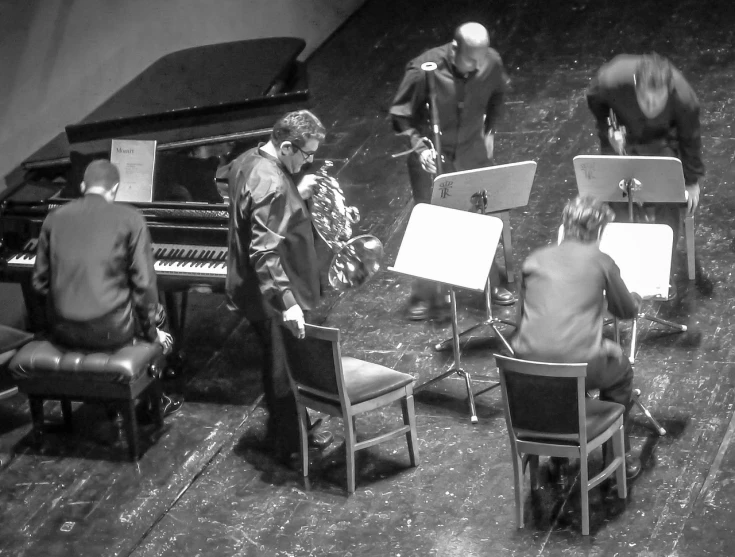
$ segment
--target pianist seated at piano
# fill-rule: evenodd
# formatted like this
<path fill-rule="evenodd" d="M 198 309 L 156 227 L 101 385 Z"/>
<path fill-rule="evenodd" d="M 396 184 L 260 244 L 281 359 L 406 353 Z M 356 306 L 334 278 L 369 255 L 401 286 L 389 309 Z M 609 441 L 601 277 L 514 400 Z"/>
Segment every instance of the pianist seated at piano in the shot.
<path fill-rule="evenodd" d="M 93 351 L 114 351 L 139 338 L 163 344 L 165 354 L 170 352 L 173 344 L 172 336 L 164 330 L 165 313 L 159 301 L 150 235 L 144 217 L 132 206 L 114 202 L 119 184 L 119 172 L 115 165 L 104 159 L 90 162 L 86 169 L 81 187 L 83 196 L 52 211 L 44 221 L 39 235 L 31 285 L 46 300 L 49 334 L 53 341 L 71 348 Z M 182 399 L 176 395 L 163 395 L 163 407 L 167 415 L 181 408 Z"/>

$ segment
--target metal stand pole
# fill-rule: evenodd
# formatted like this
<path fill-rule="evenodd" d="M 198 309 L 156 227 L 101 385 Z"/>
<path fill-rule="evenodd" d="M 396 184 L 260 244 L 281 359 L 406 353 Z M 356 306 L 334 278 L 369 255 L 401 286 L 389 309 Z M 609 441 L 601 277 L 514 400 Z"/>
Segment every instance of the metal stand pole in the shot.
<path fill-rule="evenodd" d="M 475 424 L 478 422 L 470 374 L 461 368 L 460 344 L 459 337 L 456 297 L 454 288 L 450 286 L 450 297 L 452 320 L 452 328 L 453 334 L 450 340 L 453 348 L 453 353 L 454 363 L 452 367 L 440 375 L 429 380 L 421 385 L 417 386 L 413 391 L 417 392 L 455 373 L 463 377 L 465 380 L 468 396 L 471 423 Z"/>
<path fill-rule="evenodd" d="M 512 356 L 514 352 L 507 340 L 498 328 L 499 323 L 514 327 L 518 326 L 512 321 L 496 318 L 494 317 L 492 311 L 492 298 L 491 293 L 492 285 L 488 276 L 484 293 L 485 297 L 486 319 L 483 321 L 459 333 L 458 337 L 464 337 L 469 335 L 474 331 L 485 326 L 489 326 L 500 340 Z M 476 206 L 481 214 L 487 214 L 487 193 L 483 190 L 472 196 L 474 200 L 476 195 L 478 200 Z M 433 348 L 437 351 L 442 351 L 447 349 L 452 343 L 453 339 L 447 339 L 436 344 Z M 485 392 L 499 385 L 495 385 L 489 389 L 486 389 L 480 392 Z M 465 346 L 470 343 L 471 337 L 465 342 Z"/>

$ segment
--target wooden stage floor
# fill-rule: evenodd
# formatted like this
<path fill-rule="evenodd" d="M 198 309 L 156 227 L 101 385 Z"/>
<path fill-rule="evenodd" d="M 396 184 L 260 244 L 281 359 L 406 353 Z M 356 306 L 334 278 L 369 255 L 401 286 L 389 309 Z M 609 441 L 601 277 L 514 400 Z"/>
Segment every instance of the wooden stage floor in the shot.
<path fill-rule="evenodd" d="M 553 241 L 564 202 L 576 194 L 572 157 L 597 152 L 593 122 L 584 102 L 584 89 L 597 67 L 617 53 L 656 51 L 670 57 L 689 79 L 701 99 L 704 152 L 707 171 L 697 223 L 697 249 L 705 275 L 690 283 L 681 265 L 678 300 L 650 310 L 690 327 L 686 334 L 672 334 L 655 326 L 644 326 L 635 371 L 642 398 L 669 433 L 658 438 L 635 413 L 632 448 L 643 456 L 644 471 L 631 487 L 626 504 L 606 504 L 597 489 L 591 495 L 592 536 L 581 536 L 578 488 L 544 481 L 537 497 L 524 496 L 526 529 L 515 528 L 512 468 L 498 390 L 477 397 L 479 424 L 470 425 L 463 380 L 452 376 L 416 396 L 421 465 L 410 469 L 404 442 L 396 441 L 365 450 L 358 459 L 358 492 L 347 498 L 341 424 L 337 419 L 325 422 L 337 440 L 323 455 L 312 454 L 312 491 L 303 491 L 298 473 L 275 463 L 261 447 L 265 415 L 261 403 L 258 345 L 250 328 L 227 311 L 222 297 L 194 295 L 186 341 L 188 353 L 184 408 L 157 434 L 148 429 L 144 456 L 136 465 L 119 459 L 125 454 L 115 429 L 94 405 L 75 406 L 76 433 L 50 432 L 44 452 L 36 452 L 29 443 L 30 415 L 21 395 L 0 404 L 0 451 L 8 462 L 0 471 L 0 556 L 357 556 L 669 556 L 732 555 L 735 538 L 735 449 L 732 445 L 735 363 L 732 344 L 735 296 L 731 278 L 735 232 L 729 220 L 733 209 L 735 86 L 735 21 L 730 0 L 446 1 L 369 0 L 309 61 L 314 110 L 331 129 L 320 156 L 336 161 L 337 175 L 351 203 L 359 206 L 364 218 L 359 231 L 377 234 L 387 245 L 386 267 L 393 263 L 411 206 L 405 161 L 389 157 L 405 146 L 392 132 L 386 111 L 406 61 L 426 48 L 447 41 L 455 25 L 473 18 L 497 29 L 496 43 L 514 83 L 496 139 L 497 163 L 535 160 L 539 166 L 528 206 L 511 214 L 517 266 L 530 250 Z M 450 333 L 447 324 L 405 322 L 403 315 L 410 280 L 384 269 L 364 288 L 327 297 L 317 319 L 343 330 L 344 352 L 412 373 L 422 382 L 448 368 L 452 355 L 432 351 L 433 341 Z M 478 390 L 498 378 L 491 342 L 466 352 L 463 361 Z M 482 318 L 480 296 L 462 292 L 460 325 Z M 358 430 L 371 432 L 398 418 L 393 407 L 358 421 Z M 47 406 L 60 421 L 58 405 Z"/>

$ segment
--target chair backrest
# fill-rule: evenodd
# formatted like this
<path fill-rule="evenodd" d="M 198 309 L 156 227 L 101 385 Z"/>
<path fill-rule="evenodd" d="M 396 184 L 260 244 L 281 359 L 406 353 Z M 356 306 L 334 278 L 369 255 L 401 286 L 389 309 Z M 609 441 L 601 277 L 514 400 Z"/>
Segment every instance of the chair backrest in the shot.
<path fill-rule="evenodd" d="M 578 441 L 586 420 L 584 403 L 585 391 L 586 364 L 582 363 L 569 364 L 536 362 L 507 357 L 495 354 L 495 358 L 499 369 L 500 379 L 508 424 L 514 431 L 537 432 L 543 435 Z"/>
<path fill-rule="evenodd" d="M 334 399 L 338 397 L 343 398 L 343 381 L 341 364 L 340 341 L 339 329 L 306 324 L 306 338 L 298 339 L 289 333 L 285 333 L 284 339 L 289 365 L 289 372 L 291 379 L 299 389 L 322 396 L 327 395 Z"/>

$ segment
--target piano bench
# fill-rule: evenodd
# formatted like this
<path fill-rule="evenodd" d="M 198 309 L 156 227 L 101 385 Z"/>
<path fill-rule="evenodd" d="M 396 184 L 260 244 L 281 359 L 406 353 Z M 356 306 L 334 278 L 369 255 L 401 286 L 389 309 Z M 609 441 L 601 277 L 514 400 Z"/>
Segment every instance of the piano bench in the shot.
<path fill-rule="evenodd" d="M 106 403 L 120 410 L 123 417 L 130 458 L 134 461 L 139 458 L 138 427 L 135 406 L 137 400 L 149 394 L 158 427 L 163 425 L 160 373 L 163 368 L 162 346 L 158 343 L 138 342 L 112 352 L 87 352 L 69 349 L 45 340 L 35 340 L 23 346 L 12 359 L 9 367 L 20 391 L 28 396 L 33 425 L 33 438 L 39 449 L 42 444 L 44 417 L 43 405 L 45 400 L 60 400 L 66 430 L 71 430 L 72 422 L 71 401 Z"/>

